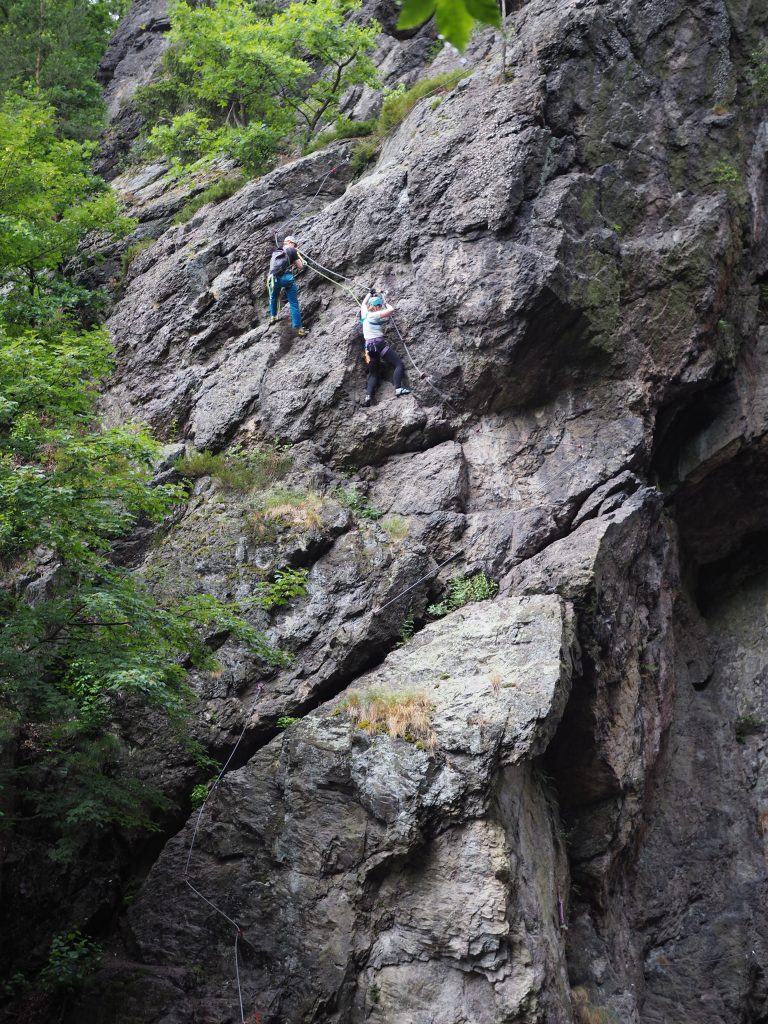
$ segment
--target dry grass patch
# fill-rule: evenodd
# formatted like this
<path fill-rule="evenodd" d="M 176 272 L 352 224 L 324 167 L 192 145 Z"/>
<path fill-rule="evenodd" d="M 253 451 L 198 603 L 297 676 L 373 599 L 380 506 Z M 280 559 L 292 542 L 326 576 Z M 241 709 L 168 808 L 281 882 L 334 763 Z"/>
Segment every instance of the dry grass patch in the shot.
<path fill-rule="evenodd" d="M 500 691 L 503 682 L 503 678 L 501 674 L 497 669 L 494 669 L 489 672 L 488 677 L 491 689 L 494 695 L 498 695 Z"/>
<path fill-rule="evenodd" d="M 596 1006 L 591 1003 L 589 995 L 586 989 L 582 987 L 577 987 L 572 990 L 571 997 L 575 1021 L 579 1024 L 620 1024 L 619 1018 L 611 1008 Z"/>
<path fill-rule="evenodd" d="M 391 692 L 372 690 L 361 694 L 353 693 L 346 697 L 337 708 L 336 714 L 345 714 L 360 728 L 372 734 L 383 733 L 395 738 L 400 737 L 424 749 L 432 749 L 436 746 L 437 740 L 431 725 L 434 706 L 423 693 Z"/>
<path fill-rule="evenodd" d="M 307 532 L 321 529 L 323 500 L 316 492 L 278 488 L 274 488 L 259 498 L 249 520 L 252 533 L 257 540 L 268 542 L 276 540 L 282 532 Z"/>

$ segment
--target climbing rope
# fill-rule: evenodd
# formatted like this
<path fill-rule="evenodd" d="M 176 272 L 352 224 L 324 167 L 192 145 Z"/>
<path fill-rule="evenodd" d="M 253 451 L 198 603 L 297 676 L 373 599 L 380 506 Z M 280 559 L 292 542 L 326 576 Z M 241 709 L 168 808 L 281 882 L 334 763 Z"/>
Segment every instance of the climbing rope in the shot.
<path fill-rule="evenodd" d="M 234 950 L 235 970 L 235 975 L 241 1019 L 241 1024 L 246 1024 L 239 970 L 239 940 L 243 933 L 241 926 L 211 900 L 199 891 L 191 881 L 189 875 L 190 864 L 201 820 L 207 804 L 213 794 L 217 788 L 233 759 L 247 730 L 248 714 L 245 724 L 228 758 L 208 792 L 199 809 L 188 852 L 183 877 L 185 884 L 202 900 L 229 923 L 235 930 Z M 262 691 L 262 686 L 258 685 L 249 713 L 253 711 Z"/>
<path fill-rule="evenodd" d="M 304 251 L 299 250 L 299 255 L 309 268 L 332 284 L 344 290 L 352 299 L 357 309 L 360 307 L 362 300 L 358 298 L 349 286 L 340 281 L 335 280 L 328 275 L 337 273 L 324 267 L 312 258 L 307 255 Z M 339 274 L 337 276 L 342 277 L 344 281 L 350 280 Z"/>
<path fill-rule="evenodd" d="M 300 251 L 299 255 L 313 271 L 331 283 L 343 289 L 351 296 L 357 308 L 361 305 L 361 301 L 347 284 L 356 284 L 355 279 L 350 278 L 333 269 L 325 267 L 313 258 L 307 255 L 304 251 Z M 390 319 L 406 354 L 418 376 L 426 382 L 438 396 L 441 401 L 456 415 L 461 415 L 444 393 L 438 388 L 427 374 L 419 367 L 410 350 L 394 318 Z M 332 274 L 341 280 L 333 280 Z"/>
<path fill-rule="evenodd" d="M 442 402 L 450 408 L 456 416 L 461 414 L 455 407 L 433 382 L 427 374 L 421 370 L 413 357 L 397 324 L 393 316 L 390 319 L 394 327 L 400 341 L 409 359 L 418 375 L 426 381 L 426 382 L 438 396 Z"/>
<path fill-rule="evenodd" d="M 317 198 L 325 182 L 330 175 L 335 174 L 337 167 L 333 166 L 323 177 L 315 193 L 309 201 L 307 205 L 311 205 Z M 297 217 L 283 225 L 282 232 L 284 239 L 289 229 L 296 224 L 301 222 L 302 217 Z M 279 239 L 279 233 L 275 232 L 275 236 L 276 247 L 280 249 L 281 245 Z"/>
<path fill-rule="evenodd" d="M 432 570 L 384 604 L 373 609 L 374 614 L 379 614 L 386 608 L 397 601 L 403 596 L 414 589 L 421 583 L 437 574 L 443 567 L 461 556 L 462 552 L 456 552 L 439 564 Z"/>

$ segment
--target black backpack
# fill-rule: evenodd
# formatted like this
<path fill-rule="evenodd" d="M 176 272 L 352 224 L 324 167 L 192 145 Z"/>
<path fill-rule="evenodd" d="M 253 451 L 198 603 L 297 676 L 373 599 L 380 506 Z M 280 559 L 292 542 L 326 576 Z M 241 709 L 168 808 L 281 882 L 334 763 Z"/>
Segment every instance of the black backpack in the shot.
<path fill-rule="evenodd" d="M 290 268 L 290 259 L 284 249 L 274 250 L 271 257 L 269 272 L 276 277 L 287 272 Z"/>

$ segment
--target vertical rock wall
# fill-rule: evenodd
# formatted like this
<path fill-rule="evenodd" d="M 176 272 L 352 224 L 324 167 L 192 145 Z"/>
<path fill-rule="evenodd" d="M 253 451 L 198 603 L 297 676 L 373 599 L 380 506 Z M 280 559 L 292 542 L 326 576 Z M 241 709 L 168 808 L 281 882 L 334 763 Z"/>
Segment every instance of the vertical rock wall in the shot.
<path fill-rule="evenodd" d="M 262 622 L 297 658 L 275 677 L 236 644 L 223 644 L 220 673 L 195 680 L 201 696 L 200 737 L 225 753 L 245 726 L 237 761 L 206 809 L 190 869 L 200 889 L 244 928 L 238 963 L 248 1020 L 418 1024 L 586 1022 L 754 1024 L 767 1019 L 765 521 L 768 506 L 764 351 L 768 329 L 766 219 L 768 123 L 750 82 L 750 60 L 768 26 L 766 6 L 748 1 L 531 0 L 516 16 L 512 78 L 501 79 L 491 36 L 482 34 L 470 52 L 472 74 L 447 95 L 423 101 L 387 139 L 375 164 L 355 179 L 346 142 L 279 168 L 161 235 L 131 266 L 110 321 L 120 365 L 104 406 L 115 419 L 137 414 L 174 439 L 216 449 L 253 435 L 292 443 L 292 486 L 311 494 L 316 512 L 267 537 L 253 526 L 253 496 L 237 500 L 204 480 L 175 524 L 130 555 L 162 593 L 185 587 L 246 598 L 261 575 L 287 564 L 310 567 L 310 594 L 292 610 Z M 114 935 L 108 958 L 70 1020 L 123 1024 L 239 1021 L 231 926 L 184 886 L 192 820 L 167 845 Z M 386 384 L 370 411 L 356 405 L 363 388 L 354 305 L 346 291 L 307 273 L 301 287 L 311 340 L 267 325 L 262 273 L 275 235 L 288 230 L 357 294 L 374 281 L 396 299 L 413 397 L 395 400 Z M 343 703 L 373 692 L 426 694 L 433 705 L 429 743 L 367 732 Z M 499 599 L 452 613 L 393 651 L 406 617 L 421 627 L 427 602 L 451 572 L 482 569 L 502 583 Z M 156 171 L 117 180 L 158 233 L 168 218 L 168 191 Z M 377 510 L 407 521 L 404 537 L 345 508 L 338 495 L 351 478 Z M 409 76 L 420 41 L 382 43 L 391 74 Z M 163 749 L 168 777 L 192 776 Z M 458 559 L 434 581 L 421 579 L 451 554 Z M 279 715 L 308 716 L 275 737 Z"/>

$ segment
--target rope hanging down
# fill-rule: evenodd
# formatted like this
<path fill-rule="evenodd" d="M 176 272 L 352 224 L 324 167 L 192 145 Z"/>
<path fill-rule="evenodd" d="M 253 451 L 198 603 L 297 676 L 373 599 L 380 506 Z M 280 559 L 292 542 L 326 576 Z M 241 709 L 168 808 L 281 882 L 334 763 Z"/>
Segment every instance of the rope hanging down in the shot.
<path fill-rule="evenodd" d="M 241 1024 L 246 1024 L 239 970 L 239 940 L 243 933 L 242 927 L 224 911 L 198 890 L 191 881 L 189 875 L 190 864 L 201 820 L 207 804 L 209 800 L 219 785 L 238 749 L 247 729 L 248 716 L 246 716 L 246 722 L 228 758 L 208 792 L 199 809 L 185 864 L 183 879 L 188 888 L 229 923 L 235 929 L 234 952 L 236 985 L 238 994 Z M 249 714 L 253 711 L 262 691 L 262 685 L 258 686 Z"/>
<path fill-rule="evenodd" d="M 319 194 L 325 182 L 330 175 L 335 174 L 337 167 L 333 166 L 323 177 L 315 193 L 309 201 L 307 205 L 311 205 L 315 200 Z M 283 236 L 285 237 L 289 228 L 301 222 L 301 218 L 297 217 L 285 224 L 282 229 Z M 278 232 L 275 236 L 276 247 L 280 249 L 281 245 Z"/>
<path fill-rule="evenodd" d="M 325 267 L 313 258 L 308 256 L 304 251 L 299 251 L 299 255 L 313 271 L 331 283 L 345 290 L 351 297 L 358 308 L 361 303 L 350 287 L 341 282 L 346 282 L 357 285 L 355 280 L 346 276 L 335 270 Z M 412 355 L 396 322 L 392 316 L 391 321 L 407 356 L 418 376 L 424 380 L 438 396 L 443 403 L 456 415 L 461 415 L 444 393 L 438 388 L 427 374 L 420 368 Z M 336 282 L 329 274 L 341 279 Z"/>
<path fill-rule="evenodd" d="M 423 576 L 418 580 L 381 606 L 377 606 L 374 610 L 374 614 L 379 614 L 386 608 L 397 601 L 424 581 L 436 575 L 440 569 L 452 561 L 461 556 L 462 552 L 456 552 L 448 558 L 441 562 L 432 570 Z"/>

